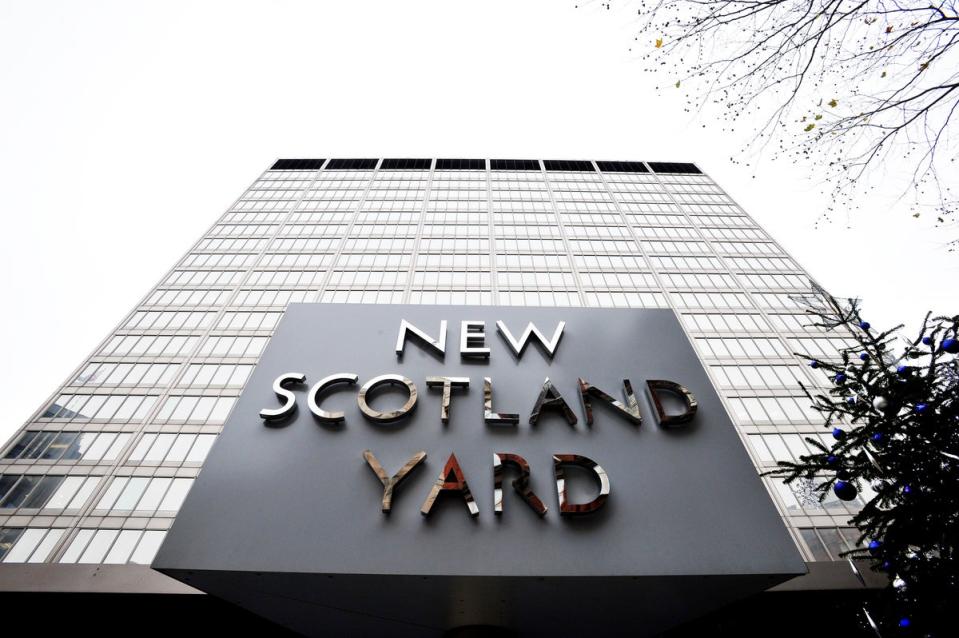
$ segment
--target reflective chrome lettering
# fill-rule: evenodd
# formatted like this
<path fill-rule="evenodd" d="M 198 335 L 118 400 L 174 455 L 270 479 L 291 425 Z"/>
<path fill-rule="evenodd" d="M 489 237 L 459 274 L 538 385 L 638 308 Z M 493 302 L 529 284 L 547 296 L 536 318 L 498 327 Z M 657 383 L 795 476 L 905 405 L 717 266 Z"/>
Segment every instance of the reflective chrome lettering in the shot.
<path fill-rule="evenodd" d="M 370 450 L 363 451 L 363 457 L 379 479 L 383 485 L 384 489 L 382 500 L 382 512 L 387 513 L 391 512 L 391 505 L 393 493 L 396 488 L 411 471 L 421 462 L 425 459 L 427 455 L 425 451 L 421 451 L 414 454 L 403 466 L 398 472 L 390 478 L 378 460 Z"/>
<path fill-rule="evenodd" d="M 484 420 L 487 425 L 516 425 L 519 421 L 519 415 L 512 413 L 497 413 L 493 411 L 492 403 L 493 401 L 491 380 L 490 377 L 484 377 Z"/>
<path fill-rule="evenodd" d="M 428 388 L 435 388 L 442 387 L 441 421 L 444 425 L 449 423 L 450 413 L 451 394 L 452 388 L 468 388 L 469 384 L 469 377 L 450 377 L 432 376 L 426 378 L 426 384 Z"/>
<path fill-rule="evenodd" d="M 302 373 L 284 373 L 275 379 L 272 387 L 277 396 L 283 399 L 284 403 L 280 408 L 272 409 L 264 409 L 259 412 L 259 416 L 269 423 L 280 421 L 290 417 L 296 411 L 296 405 L 295 396 L 290 390 L 286 389 L 287 385 L 304 383 L 306 379 L 306 375 Z"/>
<path fill-rule="evenodd" d="M 689 389 L 676 382 L 665 380 L 646 380 L 648 393 L 652 400 L 660 426 L 668 427 L 687 423 L 693 419 L 698 409 L 698 404 L 696 398 Z M 658 391 L 666 391 L 680 398 L 685 405 L 683 413 L 670 415 L 665 412 Z"/>
<path fill-rule="evenodd" d="M 399 356 L 403 355 L 407 332 L 411 333 L 416 337 L 424 344 L 430 347 L 442 356 L 445 356 L 445 352 L 447 333 L 447 320 L 441 320 L 438 339 L 434 339 L 403 318 L 400 325 L 395 348 L 396 355 Z"/>
<path fill-rule="evenodd" d="M 517 357 L 521 357 L 532 336 L 534 335 L 550 358 L 554 356 L 557 347 L 562 337 L 565 325 L 565 321 L 560 321 L 554 331 L 552 338 L 547 340 L 543 334 L 532 322 L 529 322 L 518 340 L 514 338 L 512 334 L 503 321 L 497 321 L 496 325 L 499 332 Z"/>
<path fill-rule="evenodd" d="M 529 424 L 535 426 L 544 410 L 551 410 L 559 412 L 567 421 L 570 425 L 575 426 L 578 420 L 576 416 L 560 393 L 555 388 L 547 377 L 530 415 L 529 420 Z"/>
<path fill-rule="evenodd" d="M 513 480 L 512 484 L 515 490 L 532 509 L 540 516 L 544 516 L 547 511 L 547 507 L 535 494 L 529 486 L 530 474 L 530 468 L 525 459 L 520 455 L 508 453 L 494 453 L 493 458 L 494 482 L 494 513 L 498 515 L 503 513 L 503 502 L 502 483 L 506 464 L 520 469 L 520 476 Z"/>
<path fill-rule="evenodd" d="M 311 412 L 319 421 L 330 423 L 339 423 L 344 421 L 345 417 L 343 412 L 337 411 L 326 411 L 319 407 L 318 400 L 318 395 L 323 391 L 330 386 L 341 383 L 356 384 L 358 380 L 358 375 L 351 373 L 337 373 L 326 377 L 314 384 L 309 393 L 308 398 L 308 404 Z"/>
<path fill-rule="evenodd" d="M 579 378 L 578 381 L 587 424 L 591 426 L 593 422 L 593 412 L 590 397 L 600 399 L 615 409 L 617 413 L 637 425 L 641 425 L 642 419 L 638 403 L 629 380 L 623 379 L 624 393 L 626 400 L 625 405 L 600 389 L 590 385 L 584 378 Z"/>
<path fill-rule="evenodd" d="M 553 458 L 554 464 L 554 473 L 561 515 L 565 516 L 586 514 L 594 512 L 601 508 L 605 503 L 610 493 L 610 486 L 607 474 L 596 462 L 585 456 L 573 454 L 554 454 Z M 565 474 L 563 466 L 568 464 L 575 465 L 591 471 L 600 484 L 599 494 L 591 501 L 581 504 L 572 504 L 568 502 Z"/>
<path fill-rule="evenodd" d="M 477 517 L 480 511 L 473 498 L 464 475 L 454 454 L 452 452 L 450 457 L 430 491 L 421 508 L 421 513 L 428 517 L 439 495 L 445 492 L 459 492 L 467 506 L 471 517 Z"/>
<path fill-rule="evenodd" d="M 475 321 L 465 320 L 461 322 L 460 348 L 461 358 L 479 358 L 484 359 L 490 357 L 490 349 L 485 346 L 485 321 Z"/>
<path fill-rule="evenodd" d="M 361 387 L 357 396 L 358 405 L 365 417 L 375 422 L 388 423 L 402 419 L 406 416 L 415 408 L 417 400 L 417 390 L 415 384 L 408 378 L 395 374 L 385 374 L 373 378 Z M 408 392 L 408 398 L 405 404 L 399 409 L 384 412 L 373 409 L 368 403 L 367 399 L 374 389 L 383 385 L 405 386 Z"/>

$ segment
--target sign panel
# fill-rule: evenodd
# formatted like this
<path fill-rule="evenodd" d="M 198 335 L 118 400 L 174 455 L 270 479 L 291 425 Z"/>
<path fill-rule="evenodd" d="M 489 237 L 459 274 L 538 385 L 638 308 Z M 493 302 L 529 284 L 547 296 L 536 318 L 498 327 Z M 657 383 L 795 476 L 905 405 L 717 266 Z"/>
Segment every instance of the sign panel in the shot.
<path fill-rule="evenodd" d="M 332 628 L 362 633 L 423 634 L 468 624 L 493 624 L 525 631 L 572 631 L 578 625 L 646 634 L 805 572 L 805 567 L 675 315 L 669 310 L 309 304 L 292 304 L 279 325 L 156 558 L 154 568 L 306 633 L 320 634 Z"/>

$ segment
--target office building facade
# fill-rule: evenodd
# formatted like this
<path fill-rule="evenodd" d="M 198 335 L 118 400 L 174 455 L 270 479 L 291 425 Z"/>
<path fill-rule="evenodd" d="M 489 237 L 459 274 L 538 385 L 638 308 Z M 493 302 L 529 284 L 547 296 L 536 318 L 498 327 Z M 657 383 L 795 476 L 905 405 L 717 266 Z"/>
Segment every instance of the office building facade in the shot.
<path fill-rule="evenodd" d="M 807 452 L 804 436 L 826 437 L 818 414 L 810 409 L 799 385 L 823 385 L 826 379 L 797 359 L 796 350 L 823 357 L 846 345 L 840 336 L 813 329 L 792 296 L 809 292 L 809 275 L 712 180 L 693 164 L 601 160 L 387 159 L 279 159 L 243 193 L 0 451 L 0 590 L 182 593 L 189 589 L 149 568 L 236 400 L 290 302 L 673 309 L 721 397 L 758 472 Z M 847 521 L 861 502 L 826 500 L 763 478 L 794 541 L 814 573 L 835 574 L 839 584 L 853 582 L 839 553 L 852 547 L 857 535 Z"/>

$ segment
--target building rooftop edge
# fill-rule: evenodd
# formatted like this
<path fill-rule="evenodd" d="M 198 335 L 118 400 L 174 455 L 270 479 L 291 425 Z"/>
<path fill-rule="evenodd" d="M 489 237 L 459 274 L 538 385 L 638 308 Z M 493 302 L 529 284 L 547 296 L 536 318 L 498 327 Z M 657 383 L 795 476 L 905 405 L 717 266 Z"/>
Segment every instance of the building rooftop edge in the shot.
<path fill-rule="evenodd" d="M 524 159 L 445 158 L 280 158 L 275 161 L 270 170 L 432 170 L 459 170 L 528 171 L 607 172 L 698 174 L 704 173 L 696 164 L 687 162 L 657 162 L 610 160 L 548 160 Z"/>

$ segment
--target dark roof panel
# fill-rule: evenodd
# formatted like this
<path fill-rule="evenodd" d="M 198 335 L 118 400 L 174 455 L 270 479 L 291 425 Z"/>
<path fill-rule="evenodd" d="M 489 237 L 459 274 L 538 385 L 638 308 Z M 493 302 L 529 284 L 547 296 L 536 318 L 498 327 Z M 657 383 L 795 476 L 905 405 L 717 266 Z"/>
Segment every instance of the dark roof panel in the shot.
<path fill-rule="evenodd" d="M 419 158 L 387 158 L 382 161 L 380 168 L 382 170 L 428 170 L 431 168 L 432 160 Z"/>
<path fill-rule="evenodd" d="M 574 160 L 544 160 L 544 165 L 547 171 L 573 171 L 594 172 L 594 167 L 590 161 Z"/>
<path fill-rule="evenodd" d="M 368 159 L 352 158 L 350 159 L 331 159 L 325 170 L 372 170 L 376 168 L 378 159 Z"/>
<path fill-rule="evenodd" d="M 538 160 L 522 159 L 490 159 L 490 166 L 491 170 L 517 171 L 541 171 Z"/>
<path fill-rule="evenodd" d="M 703 172 L 694 165 L 696 164 L 688 163 L 656 162 L 649 162 L 648 164 L 653 171 L 657 173 L 673 173 L 696 174 L 700 174 Z"/>
<path fill-rule="evenodd" d="M 604 172 L 624 172 L 647 173 L 650 171 L 644 163 L 633 161 L 598 161 L 597 164 L 600 170 Z"/>
<path fill-rule="evenodd" d="M 321 168 L 326 159 L 279 159 L 274 164 L 270 170 L 317 170 Z"/>
<path fill-rule="evenodd" d="M 486 170 L 486 161 L 483 159 L 436 159 L 436 170 Z"/>

